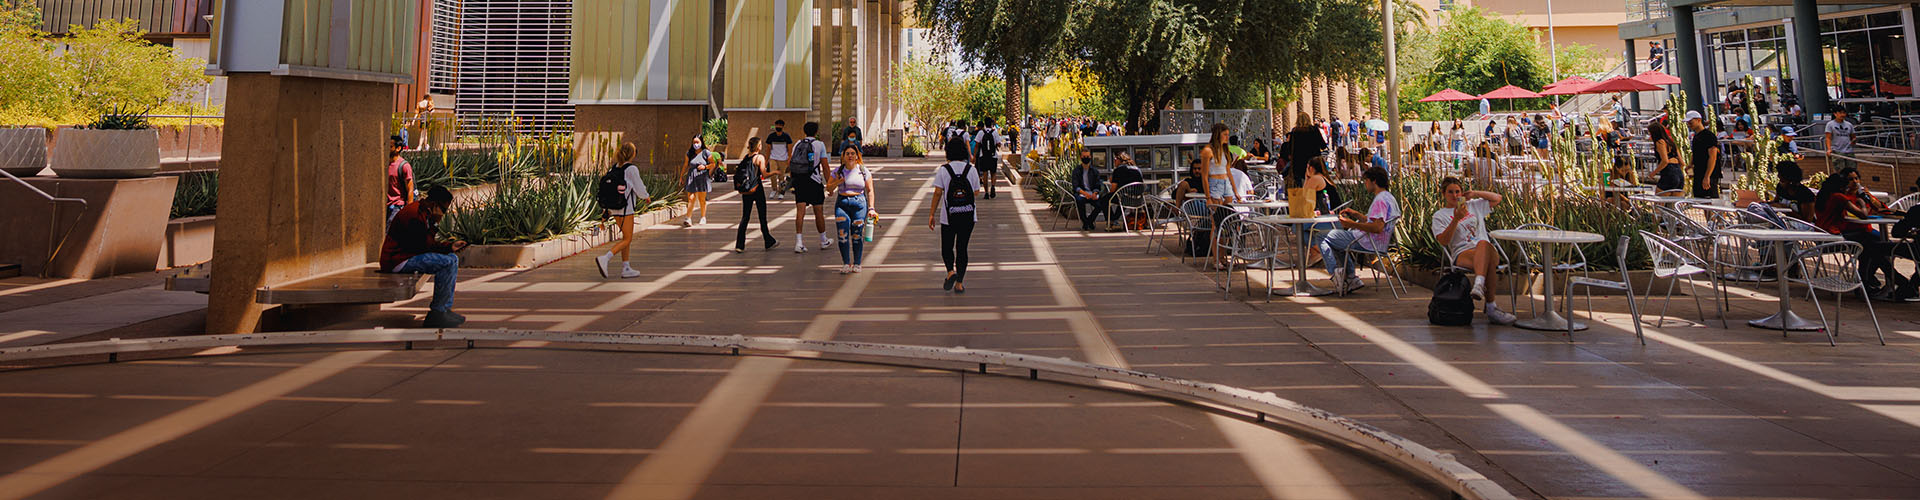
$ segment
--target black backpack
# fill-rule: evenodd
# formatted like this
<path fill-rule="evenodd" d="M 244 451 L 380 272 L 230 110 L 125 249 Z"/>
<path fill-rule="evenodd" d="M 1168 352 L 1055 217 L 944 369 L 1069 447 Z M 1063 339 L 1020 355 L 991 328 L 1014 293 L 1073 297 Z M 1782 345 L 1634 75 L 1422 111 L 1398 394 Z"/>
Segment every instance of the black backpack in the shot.
<path fill-rule="evenodd" d="M 959 173 L 952 172 L 950 163 L 943 167 L 950 176 L 946 189 L 946 209 L 949 214 L 965 213 L 974 211 L 974 187 L 966 176 L 971 170 L 971 164 L 967 164 Z"/>
<path fill-rule="evenodd" d="M 817 169 L 816 159 L 818 153 L 813 145 L 817 139 L 803 139 L 793 147 L 789 162 L 791 175 L 798 177 L 812 178 L 815 174 Z"/>
<path fill-rule="evenodd" d="M 1465 273 L 1455 271 L 1443 275 L 1433 288 L 1434 294 L 1429 305 L 1428 317 L 1431 324 L 1443 326 L 1466 326 L 1471 323 L 1474 311 L 1474 301 L 1471 297 L 1469 290 L 1471 282 Z"/>
<path fill-rule="evenodd" d="M 625 170 L 630 164 L 615 165 L 600 178 L 597 194 L 597 200 L 601 208 L 611 211 L 622 211 L 628 208 L 627 184 L 624 174 Z"/>
<path fill-rule="evenodd" d="M 742 160 L 735 167 L 731 177 L 731 181 L 736 192 L 745 193 L 760 185 L 759 171 L 752 161 L 759 156 L 757 155 Z"/>

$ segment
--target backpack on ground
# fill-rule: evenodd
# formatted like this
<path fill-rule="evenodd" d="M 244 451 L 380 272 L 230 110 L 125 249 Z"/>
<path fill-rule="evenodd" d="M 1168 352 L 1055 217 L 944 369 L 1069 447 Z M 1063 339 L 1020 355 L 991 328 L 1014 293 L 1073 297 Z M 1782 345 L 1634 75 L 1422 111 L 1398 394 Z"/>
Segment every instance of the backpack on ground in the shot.
<path fill-rule="evenodd" d="M 624 173 L 629 164 L 615 165 L 600 178 L 596 198 L 601 208 L 611 211 L 623 211 L 628 209 L 629 203 L 627 193 L 627 184 Z"/>
<path fill-rule="evenodd" d="M 731 181 L 736 192 L 745 193 L 760 185 L 760 176 L 759 169 L 755 166 L 753 161 L 757 156 L 745 158 L 736 165 L 731 176 Z"/>
<path fill-rule="evenodd" d="M 1443 275 L 1433 288 L 1434 294 L 1429 305 L 1428 317 L 1430 324 L 1444 326 L 1466 326 L 1471 323 L 1474 311 L 1474 302 L 1469 291 L 1471 281 L 1465 273 L 1455 271 Z"/>
<path fill-rule="evenodd" d="M 966 164 L 959 173 L 954 173 L 950 163 L 942 167 L 949 173 L 949 181 L 946 188 L 946 209 L 949 214 L 972 212 L 974 208 L 975 197 L 974 188 L 966 175 L 971 171 L 971 164 Z"/>
<path fill-rule="evenodd" d="M 789 169 L 793 177 L 815 178 L 817 174 L 817 166 L 816 161 L 818 153 L 814 145 L 818 141 L 815 139 L 801 139 L 793 148 L 790 156 Z"/>

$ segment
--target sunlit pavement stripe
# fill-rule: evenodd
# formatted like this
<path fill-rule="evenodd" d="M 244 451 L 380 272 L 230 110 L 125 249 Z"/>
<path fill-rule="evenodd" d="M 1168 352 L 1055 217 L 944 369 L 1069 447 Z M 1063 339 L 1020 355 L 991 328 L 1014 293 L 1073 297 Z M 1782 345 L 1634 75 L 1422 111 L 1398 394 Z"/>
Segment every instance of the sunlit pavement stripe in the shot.
<path fill-rule="evenodd" d="M 1335 307 L 1310 307 L 1309 310 L 1339 324 L 1348 325 L 1352 333 L 1366 339 L 1364 344 L 1377 346 L 1411 364 L 1468 397 L 1479 399 L 1506 399 L 1505 393 L 1399 338 Z"/>
<path fill-rule="evenodd" d="M 1487 404 L 1488 408 L 1515 423 L 1633 488 L 1653 498 L 1672 499 L 1704 499 L 1705 497 L 1659 474 L 1620 453 L 1605 446 L 1526 405 L 1514 404 Z"/>
<path fill-rule="evenodd" d="M 382 355 L 383 351 L 348 351 L 330 355 L 210 400 L 203 402 L 59 455 L 0 478 L 0 500 L 25 498 L 82 475 L 203 428 L 320 381 Z"/>

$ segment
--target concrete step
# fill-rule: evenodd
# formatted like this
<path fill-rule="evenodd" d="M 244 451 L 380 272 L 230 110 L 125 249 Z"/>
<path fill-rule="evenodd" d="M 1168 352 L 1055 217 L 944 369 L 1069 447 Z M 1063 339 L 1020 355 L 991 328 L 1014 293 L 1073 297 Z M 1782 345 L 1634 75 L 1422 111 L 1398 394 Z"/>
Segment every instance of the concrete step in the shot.
<path fill-rule="evenodd" d="M 16 277 L 21 275 L 21 265 L 16 263 L 0 263 L 0 278 Z"/>

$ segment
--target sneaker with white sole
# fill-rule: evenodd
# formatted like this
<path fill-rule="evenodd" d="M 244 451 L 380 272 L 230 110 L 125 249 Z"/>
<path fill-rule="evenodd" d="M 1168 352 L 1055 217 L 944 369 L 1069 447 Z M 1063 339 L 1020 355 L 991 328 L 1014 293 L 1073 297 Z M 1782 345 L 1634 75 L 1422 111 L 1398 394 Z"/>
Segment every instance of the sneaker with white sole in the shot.
<path fill-rule="evenodd" d="M 823 234 L 819 236 L 820 240 L 820 248 L 823 250 L 830 248 L 834 240 Z"/>
<path fill-rule="evenodd" d="M 607 253 L 595 258 L 598 270 L 603 279 L 610 277 L 609 266 L 610 265 L 611 253 Z"/>
<path fill-rule="evenodd" d="M 806 249 L 803 241 L 799 241 L 801 238 L 796 238 L 796 242 L 794 248 L 794 253 L 805 253 Z"/>
<path fill-rule="evenodd" d="M 1517 319 L 1515 315 L 1501 310 L 1490 302 L 1485 309 L 1485 313 L 1490 323 L 1498 325 L 1512 325 Z"/>
<path fill-rule="evenodd" d="M 631 268 L 629 264 L 624 264 L 620 273 L 620 278 L 634 278 L 642 275 L 638 271 Z"/>
<path fill-rule="evenodd" d="M 853 266 L 852 267 L 852 272 L 855 273 L 860 273 L 862 269 L 860 265 L 855 265 Z"/>
<path fill-rule="evenodd" d="M 1484 277 L 1475 276 L 1472 287 L 1470 291 L 1471 297 L 1475 300 L 1485 300 L 1484 294 L 1485 282 Z"/>
<path fill-rule="evenodd" d="M 1354 275 L 1349 275 L 1344 278 L 1345 287 L 1342 292 L 1344 294 L 1348 294 L 1357 291 L 1366 286 L 1365 281 Z"/>
<path fill-rule="evenodd" d="M 697 225 L 703 226 L 707 225 L 707 220 L 705 216 L 703 216 L 699 221 Z"/>

